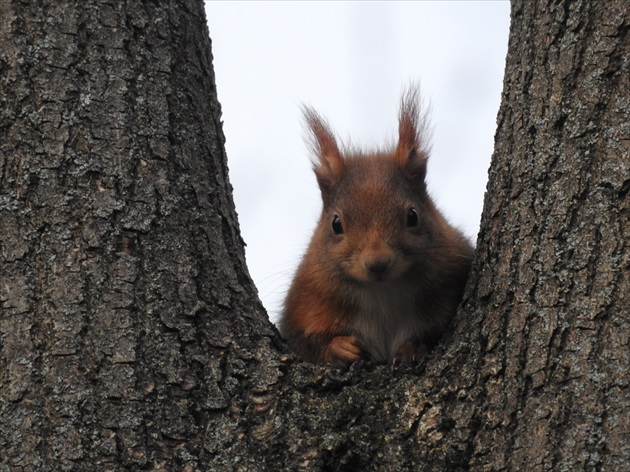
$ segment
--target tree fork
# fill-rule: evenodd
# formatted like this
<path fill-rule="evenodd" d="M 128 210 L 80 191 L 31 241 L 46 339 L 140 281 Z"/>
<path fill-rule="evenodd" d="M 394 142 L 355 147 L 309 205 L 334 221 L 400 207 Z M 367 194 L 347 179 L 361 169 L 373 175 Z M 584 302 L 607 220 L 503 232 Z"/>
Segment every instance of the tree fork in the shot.
<path fill-rule="evenodd" d="M 629 462 L 628 329 L 629 162 L 628 149 L 628 15 L 625 2 L 513 2 L 509 50 L 497 133 L 475 263 L 462 308 L 443 344 L 420 366 L 397 368 L 357 364 L 347 372 L 305 364 L 290 356 L 265 315 L 247 271 L 230 189 L 207 29 L 201 1 L 99 3 L 99 1 L 27 2 L 0 2 L 0 265 L 0 470 L 293 470 L 621 470 Z"/>

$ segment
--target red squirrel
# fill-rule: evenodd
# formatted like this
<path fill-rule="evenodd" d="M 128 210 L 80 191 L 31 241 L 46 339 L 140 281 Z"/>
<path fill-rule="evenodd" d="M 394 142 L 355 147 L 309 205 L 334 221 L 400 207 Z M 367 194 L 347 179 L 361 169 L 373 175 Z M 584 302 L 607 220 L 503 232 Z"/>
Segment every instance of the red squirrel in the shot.
<path fill-rule="evenodd" d="M 340 149 L 328 124 L 312 108 L 304 107 L 304 115 L 311 137 L 311 146 L 314 156 L 313 165 L 323 202 L 321 217 L 287 295 L 280 321 L 280 330 L 291 348 L 306 361 L 344 367 L 361 358 L 377 362 L 412 362 L 433 347 L 445 332 L 460 302 L 473 257 L 473 248 L 463 234 L 448 223 L 428 195 L 425 182 L 428 154 L 425 120 L 420 111 L 418 89 L 412 86 L 402 97 L 399 115 L 398 141 L 393 151 L 368 153 L 352 149 Z"/>

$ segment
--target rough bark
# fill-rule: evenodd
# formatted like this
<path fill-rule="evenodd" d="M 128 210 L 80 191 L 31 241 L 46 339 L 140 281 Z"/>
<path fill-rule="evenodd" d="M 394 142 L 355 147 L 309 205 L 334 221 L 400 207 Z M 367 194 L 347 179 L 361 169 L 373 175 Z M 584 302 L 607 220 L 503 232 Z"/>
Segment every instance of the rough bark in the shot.
<path fill-rule="evenodd" d="M 624 2 L 521 2 L 513 2 L 510 38 L 494 158 L 490 170 L 478 249 L 478 258 L 465 315 L 482 321 L 472 337 L 481 344 L 483 356 L 477 358 L 478 383 L 485 386 L 475 401 L 484 405 L 476 411 L 481 427 L 476 436 L 474 464 L 491 464 L 494 469 L 545 470 L 622 470 L 629 465 L 630 403 L 629 387 L 630 348 L 629 221 L 630 155 L 630 90 L 628 8 Z"/>
<path fill-rule="evenodd" d="M 206 429 L 216 411 L 225 411 L 237 389 L 249 391 L 265 367 L 250 368 L 257 349 L 275 335 L 264 316 L 247 273 L 229 183 L 203 3 L 195 1 L 143 2 L 56 1 L 28 2 L 0 2 L 0 80 L 2 84 L 0 156 L 1 311 L 0 322 L 0 470 L 67 470 L 164 467 L 170 470 L 203 454 Z"/>
<path fill-rule="evenodd" d="M 0 3 L 0 236 L 0 470 L 435 470 L 622 470 L 628 464 L 630 332 L 628 319 L 630 215 L 628 17 L 626 2 L 514 2 L 503 97 L 476 259 L 462 308 L 444 344 L 420 366 L 397 368 L 356 364 L 347 372 L 305 364 L 284 354 L 282 342 L 265 318 L 246 270 L 228 179 L 208 38 L 201 1 L 151 2 L 54 1 Z"/>

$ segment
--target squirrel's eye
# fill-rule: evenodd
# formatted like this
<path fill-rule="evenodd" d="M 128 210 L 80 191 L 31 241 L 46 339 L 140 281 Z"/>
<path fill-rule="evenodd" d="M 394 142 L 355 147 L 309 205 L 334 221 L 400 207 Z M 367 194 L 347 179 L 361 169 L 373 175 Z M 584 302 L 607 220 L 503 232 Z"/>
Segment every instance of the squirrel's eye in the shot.
<path fill-rule="evenodd" d="M 417 226 L 419 222 L 419 216 L 417 212 L 414 208 L 410 208 L 407 213 L 407 217 L 406 226 L 409 228 L 413 228 Z"/>
<path fill-rule="evenodd" d="M 332 228 L 335 234 L 339 235 L 344 233 L 343 227 L 339 216 L 335 215 L 332 222 Z"/>

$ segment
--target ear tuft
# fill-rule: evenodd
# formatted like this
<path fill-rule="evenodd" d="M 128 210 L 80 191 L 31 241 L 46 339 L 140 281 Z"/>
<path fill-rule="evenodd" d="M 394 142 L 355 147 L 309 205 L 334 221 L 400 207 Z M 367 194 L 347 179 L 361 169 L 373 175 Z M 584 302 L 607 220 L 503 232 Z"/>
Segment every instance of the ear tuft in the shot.
<path fill-rule="evenodd" d="M 338 181 L 345 165 L 341 152 L 340 152 L 335 138 L 327 122 L 313 109 L 306 106 L 301 106 L 309 133 L 308 144 L 314 157 L 313 164 L 314 169 L 322 194 L 329 193 Z"/>
<path fill-rule="evenodd" d="M 423 181 L 426 173 L 426 168 L 429 151 L 427 132 L 427 120 L 426 113 L 421 113 L 419 85 L 413 83 L 402 95 L 399 116 L 399 140 L 394 155 L 395 163 L 409 175 L 414 180 Z"/>

